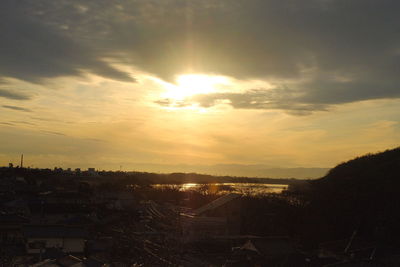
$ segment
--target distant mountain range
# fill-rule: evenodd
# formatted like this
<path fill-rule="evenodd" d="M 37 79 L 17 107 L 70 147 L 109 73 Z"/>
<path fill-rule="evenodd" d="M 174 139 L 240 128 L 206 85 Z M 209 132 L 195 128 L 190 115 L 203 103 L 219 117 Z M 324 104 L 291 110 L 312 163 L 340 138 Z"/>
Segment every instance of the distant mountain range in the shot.
<path fill-rule="evenodd" d="M 206 174 L 222 176 L 254 177 L 269 178 L 286 178 L 309 179 L 313 179 L 321 177 L 327 174 L 330 168 L 287 168 L 273 167 L 266 165 L 252 165 L 230 164 L 204 165 L 189 165 L 181 164 L 177 165 L 161 164 L 134 164 L 133 167 L 135 171 L 144 171 L 162 173 L 169 173 L 180 172 L 189 173 L 193 172 L 202 174 Z"/>

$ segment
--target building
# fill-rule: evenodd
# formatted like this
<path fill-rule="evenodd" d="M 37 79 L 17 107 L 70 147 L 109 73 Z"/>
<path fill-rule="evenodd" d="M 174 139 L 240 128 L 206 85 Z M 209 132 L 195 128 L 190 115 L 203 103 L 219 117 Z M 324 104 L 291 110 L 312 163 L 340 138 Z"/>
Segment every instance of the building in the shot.
<path fill-rule="evenodd" d="M 232 235 L 240 234 L 241 230 L 241 210 L 242 206 L 241 195 L 234 193 L 230 193 L 219 198 L 195 210 L 194 213 L 196 216 L 203 217 L 225 218 L 226 222 L 226 233 Z"/>
<path fill-rule="evenodd" d="M 94 169 L 96 168 L 88 168 L 87 173 L 87 175 L 92 176 L 98 176 L 98 172 Z"/>
<path fill-rule="evenodd" d="M 258 237 L 250 238 L 240 246 L 232 248 L 232 257 L 228 266 L 305 266 L 306 263 L 304 255 L 297 252 L 291 240 L 287 237 L 275 236 L 277 237 Z"/>
<path fill-rule="evenodd" d="M 21 226 L 29 222 L 27 218 L 17 214 L 10 213 L 0 212 L 0 243 L 2 246 L 11 245 L 17 244 L 23 241 L 23 237 L 21 233 Z"/>
<path fill-rule="evenodd" d="M 241 233 L 241 195 L 232 193 L 223 196 L 197 209 L 190 213 L 185 213 L 181 214 L 180 219 L 183 237 L 188 240 L 186 241 L 205 239 L 216 236 L 229 235 L 237 235 Z"/>
<path fill-rule="evenodd" d="M 26 249 L 28 254 L 38 254 L 43 252 L 44 250 L 52 248 L 57 248 L 67 253 L 72 253 L 79 254 L 84 253 L 85 246 L 85 242 L 88 236 L 87 232 L 84 228 L 80 227 L 75 227 L 59 225 L 27 225 L 23 227 L 23 232 L 26 242 Z"/>

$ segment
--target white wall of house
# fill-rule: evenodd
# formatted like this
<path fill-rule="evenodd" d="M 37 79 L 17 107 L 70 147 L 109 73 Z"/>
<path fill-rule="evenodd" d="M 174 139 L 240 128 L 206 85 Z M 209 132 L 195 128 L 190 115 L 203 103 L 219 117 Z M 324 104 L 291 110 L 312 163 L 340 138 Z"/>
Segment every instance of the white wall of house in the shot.
<path fill-rule="evenodd" d="M 83 253 L 84 251 L 85 244 L 85 240 L 81 238 L 65 238 L 64 241 L 63 251 L 66 252 Z"/>
<path fill-rule="evenodd" d="M 27 243 L 27 250 L 28 254 L 36 254 L 40 253 L 40 248 L 31 248 L 30 244 L 32 244 L 36 242 L 44 242 L 45 244 L 45 248 L 58 248 L 62 249 L 62 251 L 69 253 L 82 253 L 84 252 L 85 244 L 85 239 L 81 238 L 28 238 Z"/>
<path fill-rule="evenodd" d="M 27 243 L 27 252 L 30 254 L 35 254 L 40 253 L 40 248 L 31 248 L 31 246 L 29 245 L 39 242 L 44 242 L 45 244 L 45 248 L 62 248 L 63 246 L 63 239 L 61 238 L 28 238 Z"/>

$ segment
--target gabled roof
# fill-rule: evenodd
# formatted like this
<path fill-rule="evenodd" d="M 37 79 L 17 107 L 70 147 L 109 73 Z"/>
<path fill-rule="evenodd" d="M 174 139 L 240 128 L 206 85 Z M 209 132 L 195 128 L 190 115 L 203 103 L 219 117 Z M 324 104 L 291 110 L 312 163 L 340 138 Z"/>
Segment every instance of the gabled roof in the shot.
<path fill-rule="evenodd" d="M 66 256 L 57 260 L 57 263 L 64 267 L 74 266 L 85 266 L 82 264 L 82 260 L 74 256 L 70 255 L 69 255 L 67 256 Z"/>
<path fill-rule="evenodd" d="M 257 239 L 252 241 L 254 245 L 261 254 L 265 256 L 274 256 L 287 255 L 295 252 L 295 248 L 293 246 L 291 240 L 287 237 L 281 237 L 278 236 L 274 237 L 268 237 L 260 239 Z"/>
<path fill-rule="evenodd" d="M 0 212 L 0 224 L 14 224 L 27 223 L 30 221 L 27 218 L 17 214 L 12 213 Z"/>
<path fill-rule="evenodd" d="M 320 249 L 325 251 L 329 251 L 335 253 L 345 253 L 346 249 L 349 252 L 356 250 L 358 251 L 363 249 L 367 249 L 374 248 L 377 246 L 376 242 L 371 241 L 356 237 L 352 240 L 346 239 L 331 241 L 320 243 L 319 246 Z"/>
<path fill-rule="evenodd" d="M 259 254 L 261 253 L 258 250 L 250 240 L 248 240 L 245 244 L 240 247 L 241 250 L 246 250 L 255 252 Z"/>
<path fill-rule="evenodd" d="M 29 266 L 33 267 L 60 267 L 60 265 L 58 265 L 54 259 L 47 259 L 45 260 L 40 262 Z"/>
<path fill-rule="evenodd" d="M 87 267 L 102 267 L 107 266 L 109 265 L 100 260 L 95 258 L 89 258 L 84 260 L 83 261 L 84 265 Z"/>
<path fill-rule="evenodd" d="M 241 195 L 239 194 L 232 193 L 225 195 L 205 205 L 195 210 L 194 213 L 196 215 L 200 215 L 205 212 L 211 210 L 215 209 L 222 206 L 231 201 L 237 198 L 241 197 Z"/>
<path fill-rule="evenodd" d="M 87 237 L 88 233 L 84 228 L 80 227 L 75 227 L 59 225 L 27 225 L 23 227 L 23 232 L 25 237 L 32 238 L 83 238 Z"/>

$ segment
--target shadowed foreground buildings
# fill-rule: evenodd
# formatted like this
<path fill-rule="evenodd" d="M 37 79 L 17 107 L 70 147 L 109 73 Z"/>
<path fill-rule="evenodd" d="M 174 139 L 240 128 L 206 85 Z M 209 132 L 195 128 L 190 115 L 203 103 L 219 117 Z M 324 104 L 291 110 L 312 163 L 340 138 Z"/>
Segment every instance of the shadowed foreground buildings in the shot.
<path fill-rule="evenodd" d="M 76 255 L 83 255 L 85 251 L 85 243 L 88 238 L 88 233 L 85 228 L 81 227 L 72 226 L 56 225 L 43 225 L 25 225 L 22 229 L 26 244 L 26 249 L 28 254 L 38 254 L 43 253 L 47 249 L 56 248 L 66 253 L 70 253 Z"/>
<path fill-rule="evenodd" d="M 92 177 L 90 182 L 86 184 L 88 177 L 63 177 L 58 174 L 51 177 L 40 176 L 34 183 L 32 178 L 16 179 L 8 172 L 7 178 L 0 180 L 11 187 L 22 185 L 17 192 L 2 192 L 0 227 L 2 240 L 1 247 L 2 263 L 7 265 L 13 262 L 18 266 L 25 266 L 31 264 L 35 266 L 84 266 L 104 266 L 92 264 L 111 264 L 117 266 L 128 266 L 135 263 L 143 263 L 147 266 L 163 266 L 171 264 L 179 264 L 185 266 L 202 266 L 214 263 L 221 264 L 239 262 L 250 257 L 258 261 L 266 259 L 260 247 L 256 257 L 249 256 L 246 246 L 233 252 L 232 247 L 241 247 L 248 241 L 255 242 L 255 246 L 261 247 L 263 238 L 253 235 L 243 235 L 242 218 L 243 195 L 233 193 L 220 196 L 214 195 L 204 195 L 194 192 L 188 194 L 189 202 L 179 198 L 182 203 L 191 203 L 195 198 L 198 202 L 194 208 L 178 205 L 168 196 L 168 202 L 150 200 L 150 196 L 161 196 L 165 194 L 182 195 L 187 194 L 179 191 L 157 190 L 147 186 L 138 187 L 132 191 L 131 183 L 128 187 L 102 186 L 101 177 Z M 281 259 L 281 255 L 273 255 L 269 254 L 269 259 Z M 268 242 L 276 243 L 281 238 L 273 239 L 269 238 Z"/>
<path fill-rule="evenodd" d="M 131 266 L 138 263 L 147 266 L 288 266 L 400 266 L 399 203 L 399 176 L 400 149 L 395 149 L 380 154 L 364 156 L 340 165 L 332 170 L 322 179 L 309 182 L 307 186 L 302 183 L 294 183 L 282 194 L 248 195 L 227 192 L 225 187 L 222 195 L 201 191 L 184 191 L 171 187 L 154 187 L 137 178 L 120 173 L 115 176 L 71 175 L 56 171 L 15 168 L 0 168 L 0 257 L 2 266 Z"/>

